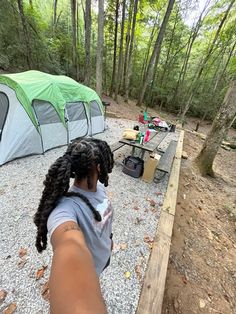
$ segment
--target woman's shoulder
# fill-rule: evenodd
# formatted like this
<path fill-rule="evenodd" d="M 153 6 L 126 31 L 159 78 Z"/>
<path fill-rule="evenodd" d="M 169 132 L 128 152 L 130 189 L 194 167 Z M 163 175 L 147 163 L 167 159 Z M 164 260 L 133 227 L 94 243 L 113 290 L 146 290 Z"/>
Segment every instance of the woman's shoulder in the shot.
<path fill-rule="evenodd" d="M 78 206 L 71 197 L 62 197 L 58 203 L 52 211 L 49 216 L 48 220 L 54 220 L 55 218 L 64 216 L 65 217 L 75 217 L 75 212 L 76 206 Z"/>
<path fill-rule="evenodd" d="M 53 230 L 58 226 L 63 223 L 67 221 L 73 221 L 77 222 L 76 206 L 78 206 L 73 200 L 72 198 L 68 197 L 63 197 L 52 211 L 49 216 L 47 222 L 47 227 L 49 234 L 52 234 Z"/>
<path fill-rule="evenodd" d="M 69 196 L 65 196 L 61 198 L 58 203 L 54 210 L 58 208 L 72 208 L 76 207 L 76 204 L 73 198 L 74 197 Z"/>
<path fill-rule="evenodd" d="M 102 184 L 99 180 L 97 183 L 97 190 L 100 190 L 105 191 L 105 187 L 104 184 Z"/>

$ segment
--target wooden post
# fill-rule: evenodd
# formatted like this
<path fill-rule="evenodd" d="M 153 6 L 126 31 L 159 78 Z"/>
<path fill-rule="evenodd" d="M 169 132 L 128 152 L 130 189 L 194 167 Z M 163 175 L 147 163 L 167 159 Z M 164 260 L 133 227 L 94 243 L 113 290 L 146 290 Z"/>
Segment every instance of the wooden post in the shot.
<path fill-rule="evenodd" d="M 154 241 L 153 246 L 145 276 L 142 289 L 136 314 L 161 314 L 165 285 L 169 256 L 175 211 L 177 197 L 179 177 L 184 131 L 181 131 L 172 168 L 166 193 L 157 230 Z"/>

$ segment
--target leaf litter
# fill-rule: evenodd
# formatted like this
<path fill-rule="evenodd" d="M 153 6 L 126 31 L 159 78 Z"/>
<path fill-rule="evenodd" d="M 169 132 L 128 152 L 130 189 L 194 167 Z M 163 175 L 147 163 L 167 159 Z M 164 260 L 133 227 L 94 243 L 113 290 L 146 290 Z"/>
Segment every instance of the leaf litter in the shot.
<path fill-rule="evenodd" d="M 42 266 L 41 268 L 37 270 L 36 275 L 36 280 L 38 280 L 44 276 L 44 273 L 48 266 Z"/>

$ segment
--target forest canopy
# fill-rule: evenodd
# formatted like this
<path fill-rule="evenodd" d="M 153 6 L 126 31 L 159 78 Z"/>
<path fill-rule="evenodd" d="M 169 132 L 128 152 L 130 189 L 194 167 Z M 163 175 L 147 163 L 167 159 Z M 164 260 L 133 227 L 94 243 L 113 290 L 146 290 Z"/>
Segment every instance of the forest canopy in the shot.
<path fill-rule="evenodd" d="M 213 118 L 223 99 L 229 83 L 236 74 L 236 0 L 198 0 L 165 1 L 161 0 L 73 0 L 69 1 L 61 0 L 1 0 L 0 21 L 0 72 L 17 72 L 34 69 L 54 74 L 65 74 L 95 89 L 99 80 L 103 94 L 109 94 L 117 100 L 118 95 L 123 95 L 127 101 L 131 98 L 138 99 L 147 106 L 157 106 L 161 109 L 182 114 L 183 119 L 187 112 L 201 118 Z M 99 69 L 100 77 L 96 71 L 99 65 L 99 59 L 101 64 Z"/>

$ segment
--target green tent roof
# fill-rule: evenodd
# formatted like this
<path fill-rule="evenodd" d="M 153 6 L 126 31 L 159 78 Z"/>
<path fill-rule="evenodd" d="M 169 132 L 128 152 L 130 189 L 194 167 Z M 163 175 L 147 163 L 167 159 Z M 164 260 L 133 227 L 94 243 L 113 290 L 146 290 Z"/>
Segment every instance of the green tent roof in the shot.
<path fill-rule="evenodd" d="M 31 70 L 21 73 L 0 75 L 0 83 L 5 84 L 14 90 L 15 90 L 17 97 L 25 109 L 32 121 L 37 127 L 37 122 L 34 115 L 31 104 L 34 99 L 47 101 L 51 103 L 57 111 L 63 123 L 64 123 L 64 109 L 67 102 L 73 102 L 78 101 L 89 102 L 96 99 L 101 106 L 101 101 L 96 92 L 66 76 L 58 75 L 53 75 L 38 71 Z"/>

